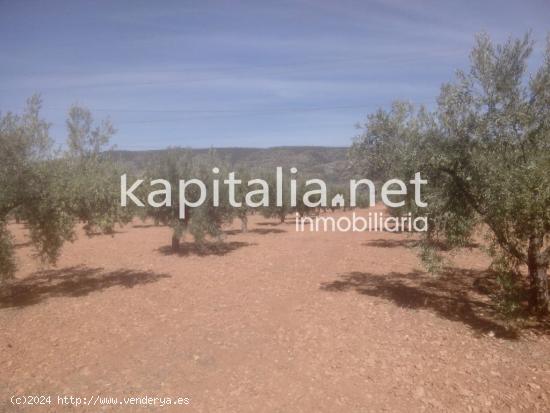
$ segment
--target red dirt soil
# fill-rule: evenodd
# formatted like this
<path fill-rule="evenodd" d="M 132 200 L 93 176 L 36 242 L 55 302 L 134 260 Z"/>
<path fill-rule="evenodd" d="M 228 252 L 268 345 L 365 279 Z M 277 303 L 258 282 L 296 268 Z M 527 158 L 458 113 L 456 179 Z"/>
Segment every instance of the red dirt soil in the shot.
<path fill-rule="evenodd" d="M 0 297 L 0 411 L 142 411 L 144 407 L 99 406 L 87 407 L 57 406 L 57 395 L 85 397 L 189 397 L 189 406 L 150 408 L 156 411 L 231 412 L 512 411 L 550 411 L 550 341 L 547 335 L 524 332 L 518 337 L 494 316 L 494 306 L 488 297 L 476 288 L 490 262 L 478 248 L 460 250 L 450 267 L 437 279 L 425 273 L 407 235 L 390 233 L 298 233 L 290 219 L 284 225 L 252 215 L 249 234 L 240 234 L 238 221 L 228 230 L 225 242 L 200 249 L 185 243 L 180 254 L 170 254 L 170 229 L 137 222 L 123 228 L 113 236 L 80 236 L 76 242 L 66 245 L 55 269 L 41 269 L 32 252 L 22 225 L 11 226 L 16 236 L 19 273 L 9 292 Z M 8 399 L 13 395 L 52 395 L 52 406 L 13 406 Z"/>

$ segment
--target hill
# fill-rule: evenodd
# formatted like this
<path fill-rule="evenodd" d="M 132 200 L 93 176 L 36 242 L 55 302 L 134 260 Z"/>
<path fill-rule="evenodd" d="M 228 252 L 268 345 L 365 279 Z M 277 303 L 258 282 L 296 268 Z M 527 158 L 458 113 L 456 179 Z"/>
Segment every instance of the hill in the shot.
<path fill-rule="evenodd" d="M 143 169 L 161 153 L 168 150 L 189 151 L 196 157 L 207 157 L 212 150 L 229 168 L 243 168 L 250 170 L 261 168 L 273 169 L 278 166 L 285 168 L 296 167 L 298 171 L 306 176 L 321 178 L 328 182 L 341 183 L 345 181 L 348 174 L 347 148 L 341 147 L 285 146 L 287 147 L 255 148 L 246 148 L 238 147 L 232 148 L 190 149 L 176 148 L 160 150 L 134 151 L 113 150 L 109 153 L 114 159 L 129 163 L 139 171 Z"/>

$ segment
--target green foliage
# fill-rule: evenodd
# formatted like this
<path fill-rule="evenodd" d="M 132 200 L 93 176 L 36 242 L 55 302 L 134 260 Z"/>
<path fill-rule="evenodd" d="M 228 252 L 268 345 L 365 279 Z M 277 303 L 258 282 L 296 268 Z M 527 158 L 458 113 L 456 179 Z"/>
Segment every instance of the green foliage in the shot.
<path fill-rule="evenodd" d="M 214 180 L 228 175 L 223 170 L 216 174 L 212 172 L 213 167 L 218 165 L 214 154 L 206 160 L 195 160 L 190 153 L 177 150 L 165 152 L 159 153 L 157 157 L 149 166 L 146 173 L 146 182 L 156 179 L 164 179 L 169 182 L 171 193 L 171 205 L 156 207 L 152 206 L 147 203 L 143 213 L 143 217 L 151 217 L 155 222 L 170 226 L 173 230 L 174 248 L 178 248 L 180 238 L 184 237 L 187 233 L 191 234 L 196 242 L 202 243 L 206 236 L 218 237 L 222 235 L 221 225 L 232 220 L 236 212 L 228 203 L 227 185 L 219 184 L 219 207 L 213 206 L 213 197 L 215 192 L 213 186 Z M 185 218 L 180 218 L 179 181 L 190 179 L 199 179 L 206 185 L 206 198 L 200 206 L 192 208 L 186 207 Z M 200 190 L 195 184 L 187 187 L 185 196 L 188 201 L 194 202 L 200 198 Z M 156 190 L 160 188 L 146 186 L 141 187 L 143 191 L 140 198 L 145 200 L 150 190 Z M 158 202 L 162 201 L 159 196 Z"/>
<path fill-rule="evenodd" d="M 2 280 L 12 277 L 16 269 L 7 224 L 8 218 L 15 216 L 24 221 L 29 229 L 31 242 L 37 254 L 44 262 L 55 263 L 64 242 L 74 240 L 74 225 L 81 220 L 89 233 L 96 228 L 110 233 L 116 223 L 128 222 L 130 210 L 122 210 L 118 205 L 119 186 L 115 164 L 101 156 L 101 151 L 115 131 L 108 121 L 95 128 L 90 112 L 83 108 L 71 107 L 67 124 L 69 132 L 68 153 L 64 154 L 53 150 L 53 142 L 49 134 L 49 124 L 40 117 L 41 99 L 34 95 L 27 102 L 27 106 L 22 116 L 8 113 L 0 118 L 0 276 Z"/>
<path fill-rule="evenodd" d="M 13 247 L 12 236 L 7 230 L 6 226 L 3 221 L 0 225 L 0 265 L 2 269 L 0 272 L 0 283 L 4 282 L 8 278 L 15 272 L 16 268 L 13 253 Z"/>
<path fill-rule="evenodd" d="M 120 165 L 114 162 L 104 153 L 112 136 L 116 131 L 109 120 L 104 120 L 95 127 L 91 112 L 87 109 L 73 105 L 70 109 L 67 121 L 67 127 L 69 132 L 68 141 L 68 152 L 62 160 L 66 172 L 72 178 L 65 184 L 70 196 L 70 208 L 73 214 L 81 221 L 85 223 L 85 229 L 88 234 L 97 231 L 108 233 L 112 233 L 116 224 L 123 224 L 129 222 L 136 210 L 132 208 L 122 208 L 119 204 L 120 189 L 118 179 L 124 172 Z"/>
<path fill-rule="evenodd" d="M 440 255 L 435 247 L 431 243 L 427 242 L 422 242 L 420 245 L 420 257 L 426 269 L 429 273 L 433 275 L 437 275 L 441 272 L 443 268 L 445 263 L 445 259 Z"/>
<path fill-rule="evenodd" d="M 235 201 L 241 205 L 240 207 L 234 207 L 232 214 L 241 221 L 241 226 L 242 232 L 248 232 L 248 215 L 254 212 L 254 208 L 249 207 L 246 202 L 246 196 L 249 190 L 254 190 L 261 189 L 259 184 L 253 185 L 250 187 L 246 184 L 254 177 L 249 171 L 244 169 L 240 169 L 236 171 L 236 177 L 242 181 L 241 185 L 236 186 L 235 197 Z M 256 201 L 255 198 L 251 200 Z"/>
<path fill-rule="evenodd" d="M 269 190 L 269 204 L 261 209 L 262 215 L 267 218 L 277 218 L 282 224 L 284 221 L 286 216 L 294 211 L 294 209 L 291 205 L 291 196 L 289 188 L 289 175 L 283 176 L 282 195 L 281 199 L 282 199 L 281 205 L 277 205 L 277 191 L 276 176 L 274 172 L 270 171 L 265 174 L 263 178 L 267 182 Z"/>
<path fill-rule="evenodd" d="M 77 158 L 86 158 L 97 157 L 105 148 L 116 131 L 109 119 L 102 120 L 99 125 L 94 125 L 94 121 L 91 112 L 87 109 L 73 104 L 69 110 L 68 118 L 66 122 L 68 131 L 67 145 L 70 156 Z"/>
<path fill-rule="evenodd" d="M 17 210 L 18 216 L 26 220 L 30 231 L 31 239 L 38 255 L 49 262 L 54 262 L 57 257 L 61 243 L 73 237 L 71 219 L 54 203 L 62 197 L 63 191 L 56 191 L 61 187 L 60 183 L 66 179 L 64 174 L 58 168 L 59 164 L 54 158 L 51 139 L 49 135 L 49 124 L 39 117 L 41 102 L 40 97 L 34 96 L 27 101 L 27 107 L 23 115 L 8 113 L 0 119 L 0 230 L 2 237 L 0 259 L 0 274 L 3 281 L 14 275 L 15 266 L 9 233 L 7 227 L 7 221 L 13 211 Z"/>
<path fill-rule="evenodd" d="M 525 297 L 522 286 L 521 280 L 516 261 L 505 255 L 496 256 L 490 268 L 496 276 L 496 282 L 497 288 L 491 295 L 497 306 L 499 313 L 509 319 L 516 318 L 522 312 L 521 302 Z"/>
<path fill-rule="evenodd" d="M 456 81 L 442 86 L 437 111 L 430 113 L 423 108 L 417 109 L 406 103 L 395 103 L 390 111 L 381 110 L 368 117 L 364 132 L 355 140 L 349 155 L 356 169 L 381 179 L 406 178 L 419 171 L 429 182 L 423 194 L 428 207 L 419 210 L 413 202 L 407 202 L 405 209 L 415 215 L 427 215 L 429 219 L 428 239 L 444 241 L 445 246 L 456 247 L 466 245 L 472 237 L 474 229 L 482 222 L 490 231 L 495 249 L 529 266 L 532 285 L 537 291 L 531 304 L 541 313 L 548 312 L 548 282 L 546 273 L 550 260 L 550 42 L 547 47 L 544 63 L 530 79 L 526 79 L 527 60 L 532 50 L 532 42 L 529 36 L 495 46 L 486 35 L 480 35 L 471 54 L 472 65 L 469 72 L 458 72 Z"/>
<path fill-rule="evenodd" d="M 493 298 L 496 302 L 499 313 L 505 317 L 511 319 L 515 318 L 521 314 L 522 307 L 521 306 L 521 300 L 523 296 L 521 283 L 518 282 L 518 278 L 516 274 L 508 272 L 497 274 L 496 279 L 499 289 L 494 293 Z"/>

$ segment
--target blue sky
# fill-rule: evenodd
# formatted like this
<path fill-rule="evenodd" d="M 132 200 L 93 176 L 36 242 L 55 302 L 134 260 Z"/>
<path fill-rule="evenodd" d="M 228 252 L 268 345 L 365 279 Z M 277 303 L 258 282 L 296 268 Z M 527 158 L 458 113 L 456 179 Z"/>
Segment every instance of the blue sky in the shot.
<path fill-rule="evenodd" d="M 442 82 L 451 80 L 456 69 L 467 67 L 469 52 L 476 32 L 485 30 L 498 42 L 531 29 L 537 42 L 532 64 L 540 61 L 546 35 L 550 28 L 550 1 L 538 1 L 339 1 L 310 0 L 290 1 L 157 1 L 0 1 L 0 111 L 21 111 L 27 97 L 38 91 L 44 99 L 43 115 L 52 122 L 52 134 L 60 144 L 66 139 L 65 116 L 71 102 L 90 107 L 97 119 L 110 116 L 118 131 L 112 142 L 120 149 L 150 149 L 170 146 L 199 147 L 302 145 L 348 146 L 356 132 L 355 125 L 378 107 L 385 107 L 396 98 L 432 105 Z"/>

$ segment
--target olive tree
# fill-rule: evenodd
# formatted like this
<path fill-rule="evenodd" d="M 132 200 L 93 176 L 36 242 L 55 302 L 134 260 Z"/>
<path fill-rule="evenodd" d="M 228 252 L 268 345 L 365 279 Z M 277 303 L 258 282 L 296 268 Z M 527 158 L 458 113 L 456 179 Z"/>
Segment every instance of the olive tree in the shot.
<path fill-rule="evenodd" d="M 277 195 L 277 178 L 275 174 L 270 171 L 264 174 L 264 178 L 268 185 L 268 205 L 261 208 L 261 214 L 266 218 L 277 218 L 281 224 L 285 222 L 286 216 L 290 213 L 292 213 L 294 209 L 291 205 L 291 195 L 287 181 L 283 183 L 281 189 L 281 193 Z M 281 202 L 278 203 L 278 195 Z M 285 181 L 287 180 L 283 177 Z"/>
<path fill-rule="evenodd" d="M 69 110 L 67 122 L 68 136 L 67 143 L 68 149 L 63 159 L 66 168 L 71 177 L 69 184 L 69 192 L 72 203 L 72 212 L 83 223 L 87 233 L 98 231 L 106 233 L 112 233 L 116 224 L 124 224 L 129 222 L 135 213 L 135 208 L 122 208 L 119 203 L 119 195 L 120 187 L 118 181 L 119 177 L 123 172 L 122 166 L 111 160 L 107 149 L 111 138 L 116 131 L 108 119 L 103 120 L 96 125 L 90 111 L 85 108 L 74 105 Z"/>
<path fill-rule="evenodd" d="M 249 214 L 253 213 L 254 209 L 249 206 L 246 201 L 246 196 L 248 192 L 247 182 L 251 179 L 252 174 L 246 169 L 239 168 L 235 173 L 236 179 L 242 182 L 240 184 L 235 186 L 234 195 L 235 204 L 228 213 L 239 220 L 241 224 L 241 233 L 248 233 L 248 218 Z M 257 189 L 257 185 L 252 185 L 252 189 Z"/>
<path fill-rule="evenodd" d="M 9 112 L 0 118 L 0 272 L 0 276 L 4 281 L 14 275 L 16 267 L 13 255 L 12 237 L 7 227 L 8 219 L 13 212 L 17 211 L 18 215 L 27 220 L 32 242 L 40 256 L 46 260 L 55 261 L 62 243 L 72 238 L 73 218 L 67 211 L 63 194 L 60 190 L 67 183 L 67 178 L 53 156 L 53 143 L 49 135 L 50 124 L 40 118 L 41 101 L 38 96 L 34 96 L 27 101 L 26 109 L 20 116 Z"/>
<path fill-rule="evenodd" d="M 116 178 L 108 172 L 107 163 L 100 159 L 98 152 L 114 131 L 111 127 L 93 128 L 92 116 L 84 115 L 86 127 L 76 121 L 87 112 L 79 109 L 77 116 L 72 109 L 69 118 L 69 155 L 55 150 L 49 131 L 51 125 L 40 117 L 41 99 L 36 95 L 28 99 L 26 108 L 20 116 L 9 112 L 0 117 L 0 282 L 14 276 L 16 268 L 13 251 L 13 242 L 8 226 L 8 219 L 15 215 L 26 222 L 32 244 L 40 258 L 49 263 L 55 263 L 63 243 L 75 239 L 74 226 L 80 219 L 90 226 L 101 221 L 111 223 L 101 225 L 105 230 L 120 219 L 119 210 L 111 206 L 117 202 L 117 197 L 111 194 L 118 188 Z M 84 153 L 85 148 L 94 147 L 90 153 Z"/>
<path fill-rule="evenodd" d="M 443 238 L 449 247 L 466 245 L 480 224 L 489 231 L 494 256 L 512 267 L 527 266 L 530 283 L 529 305 L 535 313 L 544 314 L 549 312 L 548 272 L 550 254 L 550 39 L 547 45 L 543 63 L 531 77 L 527 78 L 527 62 L 534 45 L 529 35 L 521 39 L 511 39 L 500 45 L 495 45 L 486 34 L 478 36 L 471 54 L 471 69 L 467 72 L 459 71 L 455 81 L 442 86 L 436 111 L 430 113 L 423 108 L 417 109 L 406 103 L 395 103 L 390 111 L 381 110 L 367 118 L 364 131 L 356 140 L 350 152 L 352 163 L 360 170 L 378 174 L 380 178 L 407 177 L 418 171 L 428 180 L 425 195 L 428 206 L 423 212 L 413 203 L 407 201 L 405 208 L 415 214 L 427 214 L 429 218 L 428 240 Z"/>
<path fill-rule="evenodd" d="M 172 149 L 162 153 L 151 163 L 146 173 L 146 180 L 153 184 L 150 188 L 142 186 L 142 192 L 139 198 L 149 200 L 145 205 L 143 216 L 152 218 L 157 223 L 170 226 L 172 230 L 172 251 L 177 252 L 180 248 L 180 240 L 187 234 L 192 235 L 196 243 L 202 243 L 207 235 L 221 239 L 223 224 L 231 220 L 234 212 L 227 203 L 227 193 L 225 185 L 218 185 L 219 205 L 214 207 L 213 197 L 214 195 L 213 182 L 223 174 L 213 172 L 215 161 L 194 159 L 190 152 L 176 149 Z M 184 216 L 182 217 L 180 206 L 180 181 L 184 181 L 198 178 L 205 186 L 205 198 L 200 206 L 195 207 L 183 206 Z M 189 185 L 185 190 L 185 199 L 190 203 L 196 202 L 201 196 L 200 189 L 195 185 Z M 157 187 L 156 179 L 164 180 L 168 185 L 159 182 Z M 155 194 L 156 190 L 161 192 Z"/>

